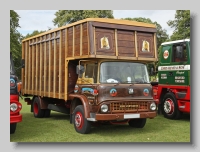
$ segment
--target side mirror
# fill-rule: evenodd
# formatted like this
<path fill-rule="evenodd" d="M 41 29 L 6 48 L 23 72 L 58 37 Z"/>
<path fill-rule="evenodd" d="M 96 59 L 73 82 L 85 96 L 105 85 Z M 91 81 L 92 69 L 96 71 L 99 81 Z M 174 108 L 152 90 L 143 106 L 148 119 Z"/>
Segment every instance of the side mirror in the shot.
<path fill-rule="evenodd" d="M 25 66 L 25 59 L 22 59 L 21 62 L 21 68 L 24 68 Z"/>
<path fill-rule="evenodd" d="M 85 70 L 84 66 L 80 65 L 77 65 L 76 69 L 76 73 L 79 75 L 82 75 L 85 71 Z"/>

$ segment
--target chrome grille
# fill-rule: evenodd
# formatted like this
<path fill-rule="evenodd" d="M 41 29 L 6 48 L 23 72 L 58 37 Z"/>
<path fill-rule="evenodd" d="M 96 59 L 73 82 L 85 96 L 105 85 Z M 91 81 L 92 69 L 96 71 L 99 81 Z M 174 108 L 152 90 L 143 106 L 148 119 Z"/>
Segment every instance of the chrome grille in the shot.
<path fill-rule="evenodd" d="M 112 113 L 119 112 L 117 113 L 124 112 L 122 113 L 127 112 L 135 112 L 144 111 L 148 111 L 148 103 L 146 102 L 125 102 L 121 103 L 117 102 L 112 102 L 110 105 L 110 110 Z"/>

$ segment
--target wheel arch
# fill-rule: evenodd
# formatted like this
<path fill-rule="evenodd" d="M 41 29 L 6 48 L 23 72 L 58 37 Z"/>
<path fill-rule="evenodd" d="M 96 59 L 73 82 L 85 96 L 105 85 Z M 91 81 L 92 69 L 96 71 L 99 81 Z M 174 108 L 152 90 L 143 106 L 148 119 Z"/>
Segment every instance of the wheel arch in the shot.
<path fill-rule="evenodd" d="M 85 118 L 89 118 L 90 117 L 89 106 L 87 101 L 88 101 L 86 97 L 84 95 L 80 95 L 72 94 L 70 95 L 69 95 L 71 99 L 72 103 L 71 101 L 70 110 L 70 114 L 73 114 L 73 112 L 76 107 L 76 106 L 81 105 L 83 105 L 85 116 Z"/>
<path fill-rule="evenodd" d="M 160 95 L 159 102 L 160 100 L 160 105 L 163 101 L 163 99 L 166 93 L 167 94 L 169 92 L 167 88 L 162 88 Z"/>

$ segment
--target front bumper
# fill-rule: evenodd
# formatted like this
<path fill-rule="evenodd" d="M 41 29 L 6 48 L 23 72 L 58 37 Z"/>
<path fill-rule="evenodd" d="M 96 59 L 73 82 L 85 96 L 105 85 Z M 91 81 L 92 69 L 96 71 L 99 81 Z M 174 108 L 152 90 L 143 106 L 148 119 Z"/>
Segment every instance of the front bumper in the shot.
<path fill-rule="evenodd" d="M 17 123 L 22 121 L 22 115 L 20 114 L 18 115 L 10 116 L 10 123 Z"/>
<path fill-rule="evenodd" d="M 127 114 L 123 113 L 109 114 L 96 114 L 94 118 L 90 119 L 92 118 L 87 119 L 93 121 L 103 121 L 118 120 L 130 119 L 145 118 L 153 118 L 157 116 L 157 112 L 155 110 L 154 112 L 150 112 L 136 113 L 125 113 Z"/>

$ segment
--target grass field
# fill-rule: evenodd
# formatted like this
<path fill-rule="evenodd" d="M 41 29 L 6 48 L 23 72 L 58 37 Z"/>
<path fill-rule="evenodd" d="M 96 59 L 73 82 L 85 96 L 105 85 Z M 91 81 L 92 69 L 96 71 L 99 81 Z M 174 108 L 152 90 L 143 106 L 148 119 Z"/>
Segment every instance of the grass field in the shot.
<path fill-rule="evenodd" d="M 80 134 L 75 131 L 73 124 L 70 124 L 69 119 L 69 115 L 67 115 L 51 111 L 51 118 L 34 118 L 33 114 L 30 111 L 30 106 L 26 104 L 22 99 L 21 102 L 23 106 L 21 113 L 23 117 L 23 121 L 17 124 L 17 128 L 15 134 L 10 134 L 10 141 L 13 142 L 190 142 L 190 115 L 184 115 L 183 119 L 179 120 L 173 120 L 165 119 L 162 115 L 158 115 L 155 119 L 148 119 L 145 127 L 141 129 L 135 128 L 131 128 L 128 124 L 118 125 L 103 125 L 96 127 L 92 127 L 90 134 Z"/>

